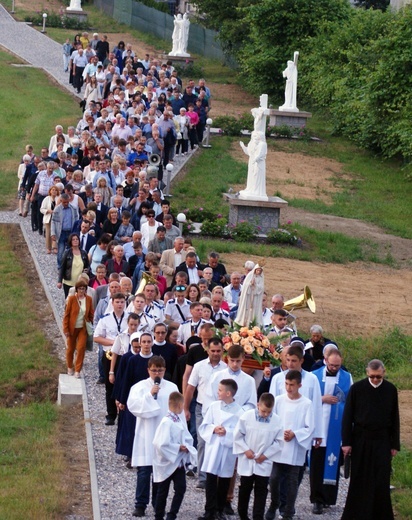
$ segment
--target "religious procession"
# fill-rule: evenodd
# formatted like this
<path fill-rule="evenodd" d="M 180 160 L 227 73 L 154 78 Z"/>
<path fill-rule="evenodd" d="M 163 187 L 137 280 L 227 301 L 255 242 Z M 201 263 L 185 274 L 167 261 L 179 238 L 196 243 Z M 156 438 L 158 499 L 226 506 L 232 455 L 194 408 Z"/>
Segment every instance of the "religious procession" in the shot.
<path fill-rule="evenodd" d="M 184 236 L 165 184 L 167 166 L 201 147 L 213 97 L 204 78 L 183 83 L 172 63 L 173 57 L 186 57 L 190 22 L 185 14 L 174 15 L 173 47 L 166 61 L 138 55 L 130 44 L 121 41 L 111 50 L 106 36 L 79 34 L 63 45 L 63 67 L 74 90 L 81 95 L 83 114 L 76 126 L 59 126 L 38 155 L 29 143 L 18 168 L 18 213 L 44 241 L 44 250 L 58 270 L 55 283 L 65 301 L 63 328 L 67 343 L 66 355 L 67 375 L 74 379 L 84 379 L 84 362 L 87 351 L 97 347 L 97 385 L 104 387 L 105 427 L 116 429 L 114 450 L 128 469 L 136 472 L 136 485 L 130 507 L 132 516 L 171 520 L 178 519 L 189 479 L 195 479 L 198 492 L 204 494 L 204 508 L 192 507 L 197 520 L 225 520 L 236 515 L 242 520 L 299 519 L 296 501 L 303 477 L 309 475 L 311 512 L 327 517 L 336 504 L 340 480 L 351 476 L 342 520 L 392 519 L 393 515 L 390 492 L 391 461 L 400 449 L 400 429 L 397 390 L 385 377 L 385 365 L 379 358 L 368 361 L 365 378 L 354 384 L 338 344 L 325 336 L 322 326 L 313 322 L 308 338 L 298 336 L 300 312 L 316 312 L 315 298 L 307 284 L 303 293 L 287 301 L 282 294 L 269 295 L 265 289 L 265 259 L 244 262 L 244 271 L 228 273 L 217 250 L 200 259 L 190 236 Z M 251 203 L 270 202 L 266 187 L 266 129 L 269 112 L 268 95 L 261 94 L 258 107 L 251 109 L 255 124 L 248 145 L 239 145 L 248 158 L 247 184 L 237 198 Z M 297 50 L 284 71 L 285 102 L 278 111 L 296 113 L 297 66 L 299 54 Z"/>

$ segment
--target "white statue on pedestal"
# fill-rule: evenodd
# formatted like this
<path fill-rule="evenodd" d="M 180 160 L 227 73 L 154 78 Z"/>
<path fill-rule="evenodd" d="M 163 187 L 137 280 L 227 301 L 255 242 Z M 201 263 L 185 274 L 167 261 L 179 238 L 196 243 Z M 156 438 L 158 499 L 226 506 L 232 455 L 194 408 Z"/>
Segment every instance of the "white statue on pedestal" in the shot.
<path fill-rule="evenodd" d="M 169 56 L 173 56 L 190 57 L 190 54 L 187 53 L 187 49 L 189 33 L 190 21 L 186 12 L 183 16 L 179 13 L 180 14 L 174 16 L 174 30 L 172 36 L 172 41 L 173 45 L 172 50 L 169 54 Z"/>
<path fill-rule="evenodd" d="M 251 135 L 251 139 L 247 147 L 240 141 L 240 145 L 245 154 L 249 156 L 247 182 L 246 189 L 239 192 L 239 198 L 247 200 L 257 200 L 268 201 L 268 197 L 266 191 L 266 162 L 267 148 L 265 132 L 266 130 L 266 118 L 270 111 L 268 109 L 268 98 L 267 94 L 263 94 L 260 98 L 260 107 L 251 110 L 254 120 L 254 129 Z"/>
<path fill-rule="evenodd" d="M 282 111 L 299 112 L 296 101 L 297 97 L 297 83 L 298 71 L 297 67 L 299 52 L 295 50 L 294 55 L 294 61 L 289 60 L 287 63 L 287 68 L 283 71 L 283 75 L 286 79 L 285 94 L 285 101 L 284 105 L 280 106 L 278 110 Z"/>
<path fill-rule="evenodd" d="M 71 11 L 82 11 L 81 2 L 81 0 L 71 0 L 70 2 L 70 6 L 66 8 L 66 10 Z"/>

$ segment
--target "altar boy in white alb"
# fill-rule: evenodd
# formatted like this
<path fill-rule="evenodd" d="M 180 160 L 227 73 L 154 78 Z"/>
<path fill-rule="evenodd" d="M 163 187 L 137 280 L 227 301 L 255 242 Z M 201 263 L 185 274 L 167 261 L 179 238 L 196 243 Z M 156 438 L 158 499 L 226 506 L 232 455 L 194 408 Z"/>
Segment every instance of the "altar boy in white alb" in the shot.
<path fill-rule="evenodd" d="M 150 499 L 150 484 L 153 462 L 153 441 L 156 430 L 164 416 L 168 413 L 169 399 L 170 393 L 179 391 L 177 386 L 163 378 L 166 369 L 165 360 L 160 356 L 153 356 L 149 359 L 148 368 L 149 378 L 132 385 L 127 402 L 127 406 L 130 412 L 136 416 L 136 424 L 132 455 L 131 465 L 137 468 L 137 480 L 134 516 L 140 517 L 145 516 L 145 511 Z M 155 508 L 157 487 L 154 483 L 152 491 L 152 504 Z M 181 419 L 185 421 L 183 413 Z"/>
<path fill-rule="evenodd" d="M 233 453 L 238 455 L 238 465 L 237 470 L 241 478 L 239 491 L 238 512 L 241 520 L 248 520 L 248 509 L 251 492 L 254 488 L 253 520 L 263 520 L 268 489 L 268 483 L 275 456 L 280 450 L 283 443 L 283 429 L 280 417 L 273 412 L 274 402 L 273 394 L 263 393 L 258 401 L 258 410 L 249 410 L 241 416 L 234 432 L 234 438 Z"/>
<path fill-rule="evenodd" d="M 166 520 L 175 520 L 179 511 L 186 489 L 186 472 L 185 467 L 186 463 L 196 464 L 197 452 L 193 445 L 193 439 L 188 430 L 186 420 L 181 418 L 183 409 L 184 401 L 183 395 L 178 392 L 172 392 L 169 396 L 169 410 L 158 426 L 153 441 L 154 450 L 153 463 L 153 481 L 158 485 L 155 509 L 155 520 L 164 520 L 166 505 L 170 484 L 173 480 L 174 494 L 169 511 L 166 516 Z"/>
<path fill-rule="evenodd" d="M 276 454 L 270 479 L 271 503 L 265 516 L 265 520 L 274 520 L 276 512 L 280 505 L 280 485 L 282 480 L 287 480 L 288 484 L 285 507 L 281 517 L 285 520 L 291 520 L 294 514 L 294 508 L 299 486 L 299 473 L 305 461 L 306 452 L 311 446 L 315 428 L 313 404 L 310 400 L 299 393 L 302 383 L 302 373 L 297 370 L 289 370 L 286 375 L 285 380 L 286 393 L 276 397 L 274 411 L 280 418 L 282 423 L 284 443 L 281 450 Z"/>
<path fill-rule="evenodd" d="M 233 432 L 239 418 L 243 413 L 241 406 L 235 402 L 234 397 L 238 389 L 238 385 L 234 379 L 222 379 L 218 386 L 218 400 L 212 403 L 208 409 L 199 430 L 200 435 L 205 441 L 205 456 L 201 470 L 206 473 L 206 499 L 204 520 L 212 520 L 222 517 L 226 502 L 227 495 L 231 479 L 234 473 L 236 457 L 233 453 Z"/>
<path fill-rule="evenodd" d="M 236 381 L 238 388 L 235 399 L 237 404 L 241 406 L 244 412 L 250 409 L 255 409 L 257 404 L 257 396 L 255 379 L 241 370 L 242 364 L 245 358 L 244 348 L 239 345 L 232 345 L 227 352 L 227 361 L 228 365 L 227 369 L 217 372 L 211 377 L 210 382 L 206 390 L 201 414 L 205 415 L 210 404 L 218 399 L 218 386 L 222 379 L 232 378 Z"/>

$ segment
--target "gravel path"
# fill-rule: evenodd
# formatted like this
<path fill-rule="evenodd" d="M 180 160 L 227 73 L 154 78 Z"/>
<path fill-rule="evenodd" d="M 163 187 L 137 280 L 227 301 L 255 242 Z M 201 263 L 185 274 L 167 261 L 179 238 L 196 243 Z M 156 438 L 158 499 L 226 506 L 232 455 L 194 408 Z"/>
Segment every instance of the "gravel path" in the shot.
<path fill-rule="evenodd" d="M 91 422 L 101 516 L 102 520 L 114 520 L 122 518 L 132 518 L 136 477 L 135 471 L 127 469 L 122 459 L 114 453 L 116 428 L 104 426 L 105 412 L 104 385 L 95 385 L 98 375 L 96 352 L 88 352 L 85 359 L 83 374 L 86 388 Z M 63 72 L 61 45 L 22 22 L 16 22 L 0 4 L 0 44 L 32 65 L 43 69 L 62 86 L 74 95 L 72 87 L 68 83 L 68 74 Z M 30 219 L 19 217 L 17 212 L 0 212 L 0 223 L 20 224 L 30 244 L 30 248 L 41 270 L 45 290 L 53 303 L 55 316 L 62 317 L 64 308 L 63 292 L 56 287 L 57 277 L 56 257 L 45 253 L 44 239 L 31 231 Z M 185 520 L 190 520 L 203 513 L 204 493 L 195 488 L 195 479 L 189 478 L 186 496 L 179 517 Z M 295 518 L 302 519 L 319 518 L 311 513 L 311 506 L 308 499 L 309 493 L 308 479 L 306 474 L 301 486 L 297 503 L 297 514 Z M 330 519 L 340 518 L 348 483 L 343 480 L 337 506 L 331 508 L 322 517 Z M 174 174 L 177 174 L 180 168 L 189 159 L 186 157 L 177 159 Z M 59 348 L 60 358 L 65 359 L 64 348 Z M 147 518 L 153 518 L 153 512 L 149 506 Z"/>

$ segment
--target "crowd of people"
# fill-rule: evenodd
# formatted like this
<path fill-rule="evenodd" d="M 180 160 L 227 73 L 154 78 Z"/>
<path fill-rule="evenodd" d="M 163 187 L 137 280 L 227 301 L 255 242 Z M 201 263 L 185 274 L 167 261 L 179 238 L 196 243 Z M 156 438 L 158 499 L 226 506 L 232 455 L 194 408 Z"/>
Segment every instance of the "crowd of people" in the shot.
<path fill-rule="evenodd" d="M 131 46 L 121 42 L 110 52 L 107 38 L 82 34 L 64 45 L 64 65 L 79 92 L 85 82 L 84 114 L 75 128 L 57 125 L 48 145 L 37 156 L 28 144 L 18 169 L 18 213 L 24 218 L 30 213 L 32 230 L 45 236 L 46 253 L 57 256 L 56 282 L 67 300 L 62 328 L 67 339 L 67 374 L 80 379 L 86 347 L 94 342 L 98 345 L 99 384 L 105 384 L 106 426 L 117 425 L 116 450 L 130 468 L 138 468 L 133 516 L 143 517 L 150 502 L 153 506 L 156 520 L 176 518 L 186 490 L 186 475 L 197 476 L 197 489 L 205 491 L 206 505 L 201 520 L 222 520 L 235 513 L 232 504 L 237 473 L 241 476 L 237 509 L 241 520 L 249 520 L 249 499 L 254 490 L 253 520 L 274 520 L 278 512 L 287 520 L 294 516 L 296 498 L 306 465 L 310 459 L 310 499 L 315 515 L 336 504 L 342 456 L 352 460 L 352 476 L 343 519 L 393 519 L 389 490 L 391 458 L 399 449 L 399 418 L 396 388 L 384 379 L 385 368 L 378 359 L 368 363 L 366 379 L 355 384 L 343 364 L 338 344 L 324 337 L 322 326 L 314 324 L 306 341 L 298 336 L 294 316 L 284 309 L 284 296 L 273 294 L 270 304 L 264 291 L 258 321 L 269 335 L 277 339 L 281 365 L 258 370 L 242 367 L 246 355 L 241 345 L 233 345 L 225 352 L 222 340 L 242 307 L 242 290 L 249 273 L 258 273 L 252 260 L 246 261 L 243 272 L 228 273 L 217 252 L 211 252 L 202 263 L 189 237 L 181 236 L 171 204 L 162 191 L 162 168 L 172 160 L 175 153 L 187 153 L 189 141 L 193 148 L 201 141 L 205 116 L 210 108 L 210 93 L 203 79 L 188 82 L 184 89 L 171 63 L 138 58 Z M 174 498 L 166 515 L 166 504 L 171 481 L 174 485 Z M 158 155 L 158 166 L 151 169 L 149 158 Z M 268 490 L 271 504 L 266 510 Z"/>

